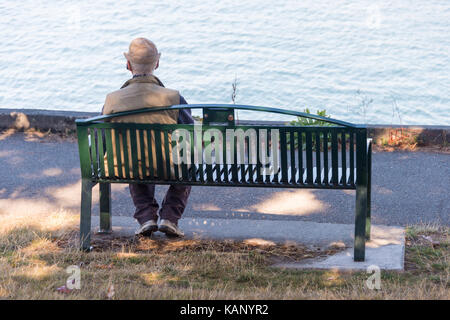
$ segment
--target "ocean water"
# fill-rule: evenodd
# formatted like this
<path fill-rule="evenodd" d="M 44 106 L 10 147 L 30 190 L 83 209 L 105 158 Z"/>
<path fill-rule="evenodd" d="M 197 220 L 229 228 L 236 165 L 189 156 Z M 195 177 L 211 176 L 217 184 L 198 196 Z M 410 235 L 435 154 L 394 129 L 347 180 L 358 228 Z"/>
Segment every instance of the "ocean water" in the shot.
<path fill-rule="evenodd" d="M 236 103 L 269 106 L 301 111 L 306 108 L 313 110 L 324 109 L 334 118 L 359 123 L 450 125 L 450 4 L 449 0 L 355 1 L 292 1 L 288 0 L 232 1 L 193 0 L 189 1 L 78 1 L 0 0 L 0 108 L 28 108 L 85 111 L 100 111 L 107 93 L 117 89 L 129 78 L 123 53 L 133 38 L 143 36 L 154 41 L 162 53 L 160 67 L 155 73 L 167 86 L 179 90 L 189 103 L 231 103 L 232 83 L 237 80 Z M 279 116 L 267 114 L 251 114 L 240 111 L 238 117 L 244 118 L 282 120 Z"/>

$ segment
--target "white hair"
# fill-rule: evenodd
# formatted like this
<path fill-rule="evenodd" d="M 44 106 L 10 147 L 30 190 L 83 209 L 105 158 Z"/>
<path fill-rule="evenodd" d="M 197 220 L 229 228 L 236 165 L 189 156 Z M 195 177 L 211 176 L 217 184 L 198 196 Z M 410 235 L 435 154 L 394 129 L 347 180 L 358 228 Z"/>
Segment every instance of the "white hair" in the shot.
<path fill-rule="evenodd" d="M 130 44 L 128 53 L 124 53 L 125 56 L 130 63 L 133 74 L 141 74 L 152 73 L 155 69 L 160 58 L 160 54 L 157 49 L 155 44 L 149 40 L 145 38 L 135 38 Z"/>

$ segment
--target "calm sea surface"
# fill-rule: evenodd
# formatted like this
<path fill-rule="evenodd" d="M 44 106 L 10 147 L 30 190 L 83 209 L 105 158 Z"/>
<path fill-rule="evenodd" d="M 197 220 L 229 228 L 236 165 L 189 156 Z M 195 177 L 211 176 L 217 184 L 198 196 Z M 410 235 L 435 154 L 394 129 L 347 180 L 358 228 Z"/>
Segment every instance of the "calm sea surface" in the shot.
<path fill-rule="evenodd" d="M 237 103 L 277 107 L 301 111 L 307 107 L 314 111 L 324 109 L 335 118 L 359 123 L 450 124 L 450 4 L 449 0 L 357 1 L 255 1 L 105 1 L 28 1 L 0 0 L 0 108 L 30 108 L 87 111 L 100 111 L 106 93 L 118 89 L 129 77 L 123 54 L 132 39 L 139 36 L 147 37 L 155 42 L 162 53 L 160 67 L 156 72 L 166 86 L 177 89 L 191 103 L 231 103 L 232 82 L 237 78 Z M 282 118 L 260 114 L 247 114 L 241 111 L 239 117 L 244 118 L 281 120 Z"/>

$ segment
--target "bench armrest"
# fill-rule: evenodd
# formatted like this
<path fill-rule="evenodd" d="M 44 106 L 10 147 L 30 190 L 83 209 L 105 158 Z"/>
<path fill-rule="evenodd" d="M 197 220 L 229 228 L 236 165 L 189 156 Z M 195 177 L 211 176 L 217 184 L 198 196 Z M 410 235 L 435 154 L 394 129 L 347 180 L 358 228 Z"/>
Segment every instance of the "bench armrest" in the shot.
<path fill-rule="evenodd" d="M 368 153 L 370 149 L 371 151 L 372 143 L 373 138 L 372 140 L 372 138 L 368 138 L 367 141 L 367 151 Z"/>

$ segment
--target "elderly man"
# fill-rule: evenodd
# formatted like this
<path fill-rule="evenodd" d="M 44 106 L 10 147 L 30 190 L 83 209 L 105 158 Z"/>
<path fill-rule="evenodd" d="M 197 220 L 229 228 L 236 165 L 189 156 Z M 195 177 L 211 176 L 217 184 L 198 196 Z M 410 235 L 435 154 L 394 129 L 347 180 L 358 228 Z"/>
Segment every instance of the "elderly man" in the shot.
<path fill-rule="evenodd" d="M 124 54 L 127 60 L 127 68 L 132 74 L 132 78 L 124 83 L 121 89 L 108 94 L 103 109 L 103 114 L 109 114 L 137 109 L 166 106 L 181 104 L 187 104 L 184 98 L 175 90 L 165 88 L 161 81 L 152 73 L 158 68 L 160 55 L 154 43 L 144 38 L 137 38 L 132 41 L 129 47 L 129 52 Z M 130 184 L 129 188 L 133 202 L 136 208 L 134 218 L 139 222 L 140 226 L 136 231 L 136 235 L 149 236 L 158 230 L 170 237 L 180 237 L 185 236 L 178 226 L 178 221 L 181 217 L 185 209 L 191 188 L 190 186 L 171 185 L 166 194 L 159 211 L 160 223 L 157 225 L 159 204 L 154 198 L 155 190 L 155 185 L 145 184 Z M 127 116 L 115 118 L 115 122 L 155 123 L 172 124 L 181 123 L 185 124 L 194 122 L 189 111 L 185 110 L 173 110 L 144 114 Z"/>

